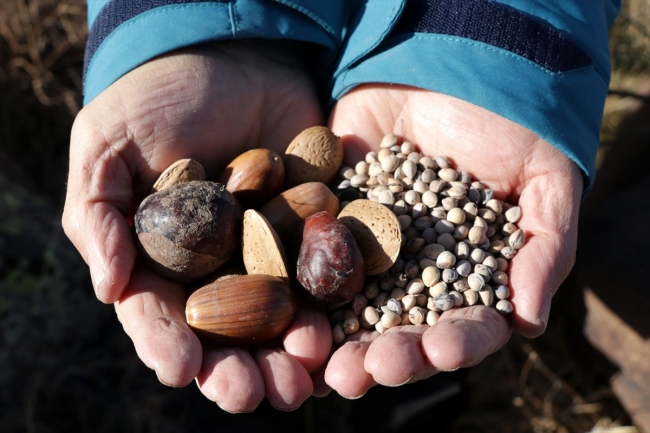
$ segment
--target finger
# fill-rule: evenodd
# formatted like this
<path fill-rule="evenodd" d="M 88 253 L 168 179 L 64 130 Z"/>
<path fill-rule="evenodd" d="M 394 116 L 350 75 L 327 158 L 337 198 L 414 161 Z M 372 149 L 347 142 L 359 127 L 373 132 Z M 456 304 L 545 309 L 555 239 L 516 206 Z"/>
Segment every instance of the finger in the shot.
<path fill-rule="evenodd" d="M 264 381 L 260 370 L 251 355 L 243 349 L 231 348 L 211 348 L 205 350 L 201 369 L 196 379 L 198 387 L 207 398 L 213 401 L 222 409 L 231 413 L 242 413 L 254 411 L 263 399 L 265 394 Z"/>
<path fill-rule="evenodd" d="M 379 334 L 366 331 L 357 332 L 360 336 L 354 335 L 357 339 L 348 341 L 336 350 L 328 362 L 325 374 L 325 382 L 334 390 L 342 396 L 349 399 L 356 399 L 361 397 L 372 387 L 377 385 L 370 373 L 366 372 L 364 365 L 366 354 L 372 342 Z"/>
<path fill-rule="evenodd" d="M 422 347 L 429 364 L 434 368 L 441 371 L 449 371 L 478 364 L 488 355 L 496 351 L 508 341 L 511 333 L 510 327 L 506 319 L 493 308 L 484 306 L 475 306 L 464 308 L 454 309 L 444 312 L 437 323 L 422 334 Z"/>
<path fill-rule="evenodd" d="M 310 374 L 313 386 L 313 391 L 312 395 L 316 397 L 325 397 L 331 392 L 332 388 L 326 383 L 325 378 L 325 373 L 327 366 L 325 362 L 320 368 Z"/>
<path fill-rule="evenodd" d="M 264 381 L 266 396 L 272 406 L 280 410 L 295 410 L 313 393 L 313 387 L 310 376 L 303 366 L 294 358 L 286 352 L 278 350 L 263 349 L 259 349 L 255 355 L 255 359 L 261 371 Z"/>
<path fill-rule="evenodd" d="M 72 132 L 70 158 L 70 172 L 66 200 L 63 217 L 63 226 L 67 235 L 89 265 L 94 288 L 99 299 L 107 304 L 117 301 L 129 280 L 136 254 L 130 228 L 125 217 L 132 201 L 132 177 L 123 154 L 126 150 L 126 140 L 113 136 L 107 137 L 108 133 L 82 111 L 77 120 Z"/>
<path fill-rule="evenodd" d="M 402 326 L 390 329 L 373 341 L 369 348 L 365 357 L 364 366 L 365 370 L 372 375 L 373 379 L 379 384 L 387 386 L 398 386 L 426 378 L 436 373 L 435 369 L 430 365 L 422 349 L 422 335 L 429 327 L 424 325 L 416 326 Z"/>
<path fill-rule="evenodd" d="M 520 197 L 519 204 L 522 209 L 522 217 L 518 224 L 526 234 L 527 240 L 524 246 L 511 261 L 509 272 L 510 285 L 512 292 L 511 301 L 514 307 L 513 322 L 516 330 L 526 337 L 535 337 L 544 332 L 548 319 L 552 297 L 569 273 L 574 263 L 577 240 L 578 210 L 582 188 L 582 177 L 576 166 L 561 154 L 561 158 L 552 158 L 547 164 L 557 170 L 552 174 L 547 172 L 535 177 L 527 184 Z"/>
<path fill-rule="evenodd" d="M 202 359 L 202 349 L 198 338 L 185 322 L 184 308 L 185 302 L 185 292 L 180 284 L 173 283 L 161 277 L 140 264 L 135 267 L 130 281 L 122 296 L 115 306 L 118 317 L 126 333 L 131 337 L 138 355 L 145 365 L 154 370 L 160 381 L 166 385 L 178 387 L 187 385 L 194 379 L 200 370 Z"/>
<path fill-rule="evenodd" d="M 318 369 L 328 358 L 331 350 L 332 340 L 331 330 L 328 319 L 323 312 L 310 305 L 303 305 L 298 310 L 295 319 L 285 333 L 284 342 L 284 349 L 298 361 L 310 373 Z"/>

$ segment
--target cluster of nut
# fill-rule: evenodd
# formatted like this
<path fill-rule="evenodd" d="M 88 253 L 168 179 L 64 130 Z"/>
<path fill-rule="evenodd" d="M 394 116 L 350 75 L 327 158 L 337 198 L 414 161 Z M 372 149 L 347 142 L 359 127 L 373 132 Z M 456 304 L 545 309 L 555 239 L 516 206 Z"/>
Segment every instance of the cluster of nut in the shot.
<path fill-rule="evenodd" d="M 343 179 L 336 189 L 343 209 L 356 199 L 364 198 L 379 203 L 391 210 L 397 218 L 401 231 L 400 253 L 391 268 L 376 275 L 367 275 L 363 290 L 352 301 L 331 314 L 334 342 L 339 345 L 347 336 L 362 328 L 376 330 L 382 334 L 386 329 L 399 325 L 426 323 L 431 326 L 437 322 L 441 313 L 455 307 L 470 306 L 479 303 L 489 306 L 494 305 L 499 312 L 506 314 L 512 312 L 507 272 L 509 261 L 525 243 L 525 233 L 515 225 L 522 213 L 520 208 L 494 198 L 494 192 L 478 181 L 472 181 L 469 172 L 453 169 L 448 158 L 423 156 L 412 143 L 406 141 L 399 145 L 395 134 L 387 134 L 382 140 L 379 152 L 370 152 L 354 167 L 344 167 L 339 171 Z"/>
<path fill-rule="evenodd" d="M 295 256 L 288 260 L 285 245 L 290 246 L 298 232 L 306 240 L 302 243 L 304 270 L 311 271 L 304 281 L 311 279 L 320 284 L 304 286 L 317 298 L 341 305 L 360 292 L 364 281 L 363 260 L 350 233 L 335 217 L 339 211 L 339 202 L 327 185 L 335 178 L 343 159 L 343 148 L 339 138 L 326 127 L 312 127 L 303 131 L 292 141 L 283 156 L 267 149 L 253 149 L 243 153 L 230 162 L 215 182 L 206 179 L 205 170 L 198 161 L 183 159 L 171 165 L 161 174 L 150 195 L 143 200 L 134 216 L 135 241 L 142 256 L 152 269 L 168 279 L 200 287 L 189 296 L 186 305 L 186 320 L 197 335 L 225 344 L 258 343 L 278 336 L 291 324 L 296 312 L 297 302 L 291 276 L 295 274 Z M 321 243 L 325 231 L 330 242 Z M 338 234 L 332 243 L 331 231 Z M 335 270 L 324 274 L 320 269 Z"/>

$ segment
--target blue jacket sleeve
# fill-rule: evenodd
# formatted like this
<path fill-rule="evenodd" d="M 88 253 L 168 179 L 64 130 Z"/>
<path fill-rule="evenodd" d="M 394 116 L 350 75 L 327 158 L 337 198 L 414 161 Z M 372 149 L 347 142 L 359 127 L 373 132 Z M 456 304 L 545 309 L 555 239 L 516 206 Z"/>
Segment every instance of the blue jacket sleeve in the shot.
<path fill-rule="evenodd" d="M 339 45 L 343 18 L 343 0 L 237 0 L 88 0 L 88 10 L 89 38 L 87 42 L 84 69 L 84 104 L 88 103 L 119 78 L 134 68 L 159 55 L 180 48 L 208 41 L 249 38 L 287 39 L 313 43 L 322 48 L 322 57 L 334 60 Z"/>
<path fill-rule="evenodd" d="M 485 108 L 528 128 L 569 156 L 585 172 L 585 192 L 591 187 L 595 173 L 595 157 L 598 146 L 600 125 L 610 74 L 607 30 L 620 8 L 620 0 L 409 0 L 366 0 L 352 3 L 342 54 L 333 75 L 331 95 L 334 101 L 358 85 L 366 83 L 387 83 L 409 85 L 450 95 Z"/>
<path fill-rule="evenodd" d="M 243 38 L 277 38 L 309 42 L 321 47 L 320 65 L 332 65 L 321 72 L 331 76 L 331 97 L 333 102 L 358 85 L 372 82 L 408 85 L 452 95 L 485 108 L 526 127 L 568 155 L 585 173 L 587 191 L 593 181 L 600 123 L 610 74 L 607 32 L 620 7 L 620 0 L 408 0 L 130 0 L 88 0 L 88 19 L 90 30 L 84 69 L 84 104 L 88 102 L 127 72 L 156 56 L 175 49 L 207 41 Z"/>

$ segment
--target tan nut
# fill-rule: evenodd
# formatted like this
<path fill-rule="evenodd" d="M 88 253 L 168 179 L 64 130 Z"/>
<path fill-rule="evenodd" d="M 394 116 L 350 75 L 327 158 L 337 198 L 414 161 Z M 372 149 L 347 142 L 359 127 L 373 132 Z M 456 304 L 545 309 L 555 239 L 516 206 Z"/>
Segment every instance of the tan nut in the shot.
<path fill-rule="evenodd" d="M 339 137 L 332 133 L 327 127 L 316 126 L 304 130 L 290 143 L 283 158 L 286 170 L 285 186 L 290 188 L 308 182 L 321 182 L 327 184 L 334 179 L 343 161 L 343 147 Z"/>
<path fill-rule="evenodd" d="M 156 192 L 174 185 L 191 181 L 205 181 L 205 172 L 203 166 L 198 161 L 191 159 L 182 159 L 175 162 L 162 172 L 153 186 L 152 193 Z"/>

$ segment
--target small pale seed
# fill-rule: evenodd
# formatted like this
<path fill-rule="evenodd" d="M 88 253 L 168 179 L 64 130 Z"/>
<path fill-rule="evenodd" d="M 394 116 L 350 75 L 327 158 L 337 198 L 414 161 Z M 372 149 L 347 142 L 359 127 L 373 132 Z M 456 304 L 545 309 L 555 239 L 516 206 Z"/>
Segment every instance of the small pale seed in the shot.
<path fill-rule="evenodd" d="M 451 298 L 453 299 L 454 303 L 453 307 L 458 307 L 462 306 L 463 302 L 463 298 L 462 293 L 454 290 L 448 293 Z"/>
<path fill-rule="evenodd" d="M 449 310 L 454 307 L 454 299 L 447 293 L 442 293 L 436 296 L 435 295 L 434 302 L 435 304 L 440 310 L 445 311 Z"/>
<path fill-rule="evenodd" d="M 500 313 L 504 314 L 508 314 L 512 313 L 513 309 L 512 305 L 508 300 L 504 299 L 503 299 L 496 303 L 496 308 Z"/>
<path fill-rule="evenodd" d="M 440 317 L 438 313 L 434 311 L 428 311 L 426 318 L 426 322 L 429 326 L 433 326 L 438 322 L 439 318 Z"/>
<path fill-rule="evenodd" d="M 510 291 L 507 285 L 499 285 L 494 288 L 494 292 L 495 296 L 499 299 L 506 299 L 510 297 Z"/>
<path fill-rule="evenodd" d="M 416 306 L 416 299 L 414 295 L 410 294 L 407 294 L 401 301 L 403 310 L 405 311 L 409 311 L 414 307 Z"/>
<path fill-rule="evenodd" d="M 482 290 L 478 292 L 480 298 L 483 304 L 487 306 L 491 306 L 493 302 L 494 298 L 494 292 L 492 288 L 488 285 L 486 285 Z"/>
<path fill-rule="evenodd" d="M 393 133 L 387 133 L 382 139 L 381 143 L 380 144 L 380 148 L 390 148 L 396 145 L 397 145 L 398 140 L 397 136 Z"/>
<path fill-rule="evenodd" d="M 509 239 L 509 243 L 510 247 L 516 250 L 520 249 L 525 243 L 525 235 L 523 230 L 519 229 L 510 235 Z"/>
<path fill-rule="evenodd" d="M 439 171 L 438 172 L 438 177 L 443 180 L 448 182 L 455 181 L 458 177 L 458 172 L 452 168 L 448 167 L 450 168 L 443 168 Z"/>
<path fill-rule="evenodd" d="M 515 206 L 505 211 L 505 217 L 507 221 L 511 223 L 515 223 L 520 219 L 522 212 L 521 213 L 521 208 L 519 206 Z"/>
<path fill-rule="evenodd" d="M 406 293 L 409 295 L 414 295 L 420 293 L 424 290 L 425 285 L 422 279 L 418 278 L 413 278 L 415 279 L 410 280 L 406 287 Z"/>
<path fill-rule="evenodd" d="M 411 324 L 416 325 L 423 324 L 426 319 L 427 311 L 420 307 L 415 307 L 409 310 L 409 320 Z"/>
<path fill-rule="evenodd" d="M 380 322 L 385 329 L 389 329 L 398 325 L 401 323 L 401 316 L 396 314 L 392 312 L 388 312 L 383 314 L 380 320 Z"/>
<path fill-rule="evenodd" d="M 468 284 L 470 288 L 474 291 L 480 291 L 485 285 L 485 280 L 482 275 L 474 273 L 473 273 L 468 276 Z"/>
<path fill-rule="evenodd" d="M 441 275 L 440 270 L 436 267 L 431 266 L 425 268 L 422 272 L 422 278 L 421 278 L 423 282 L 426 287 L 432 287 L 440 281 Z"/>
<path fill-rule="evenodd" d="M 432 286 L 429 290 L 429 295 L 434 298 L 438 295 L 443 293 L 447 293 L 448 289 L 448 287 L 446 283 L 441 281 Z"/>
<path fill-rule="evenodd" d="M 473 290 L 468 290 L 462 293 L 463 297 L 463 305 L 468 306 L 474 305 L 478 302 L 479 296 L 478 292 Z"/>

